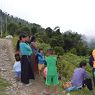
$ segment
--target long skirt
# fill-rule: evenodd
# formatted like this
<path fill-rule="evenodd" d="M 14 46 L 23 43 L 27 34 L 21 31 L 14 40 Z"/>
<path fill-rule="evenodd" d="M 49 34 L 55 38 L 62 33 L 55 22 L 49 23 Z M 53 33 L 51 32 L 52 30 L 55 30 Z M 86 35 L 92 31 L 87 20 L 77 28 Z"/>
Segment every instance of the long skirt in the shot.
<path fill-rule="evenodd" d="M 33 69 L 36 74 L 38 71 L 38 63 L 36 57 L 36 55 L 34 53 L 32 56 L 32 61 L 34 65 L 34 69 Z"/>
<path fill-rule="evenodd" d="M 21 57 L 21 82 L 25 84 L 28 84 L 29 83 L 29 79 L 35 79 L 34 74 L 33 68 L 33 64 L 31 58 L 31 56 L 27 56 L 25 55 Z"/>

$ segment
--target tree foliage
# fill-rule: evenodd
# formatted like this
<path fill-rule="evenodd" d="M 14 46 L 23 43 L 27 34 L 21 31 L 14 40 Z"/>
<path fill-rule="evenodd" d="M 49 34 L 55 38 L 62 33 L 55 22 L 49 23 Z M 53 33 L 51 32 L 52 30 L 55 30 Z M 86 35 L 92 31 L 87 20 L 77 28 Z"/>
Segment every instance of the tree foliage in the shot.
<path fill-rule="evenodd" d="M 0 10 L 0 19 L 2 16 L 2 27 L 3 25 L 2 30 L 4 34 L 6 32 L 4 32 L 6 29 L 6 24 L 7 24 L 8 34 L 13 35 L 13 36 L 16 35 L 20 35 L 20 33 L 27 33 L 29 36 L 34 35 L 35 35 L 37 39 L 39 42 L 48 44 L 57 51 L 57 55 L 59 53 L 61 56 L 61 50 L 65 52 L 69 52 L 68 51 L 75 54 L 80 55 L 86 55 L 88 52 L 88 47 L 86 41 L 82 40 L 84 39 L 82 35 L 78 34 L 77 32 L 73 32 L 70 30 L 67 31 L 63 33 L 60 32 L 60 28 L 61 27 L 57 26 L 53 29 L 50 27 L 45 28 L 47 29 L 42 28 L 39 24 L 31 23 L 28 22 L 22 19 L 15 17 L 12 16 L 6 13 L 2 12 L 2 10 Z M 5 18 L 6 19 L 7 17 L 7 23 L 6 22 Z M 1 25 L 1 21 L 0 23 Z"/>

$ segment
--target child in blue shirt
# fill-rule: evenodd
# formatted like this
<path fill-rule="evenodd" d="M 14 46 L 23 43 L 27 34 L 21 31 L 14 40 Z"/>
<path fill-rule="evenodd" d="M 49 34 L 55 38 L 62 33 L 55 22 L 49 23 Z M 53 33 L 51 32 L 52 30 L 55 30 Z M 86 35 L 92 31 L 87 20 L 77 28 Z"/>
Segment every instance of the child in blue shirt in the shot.
<path fill-rule="evenodd" d="M 19 81 L 21 77 L 21 67 L 20 58 L 19 54 L 15 54 L 15 60 L 16 60 L 13 66 L 13 70 L 14 70 L 17 82 L 18 81 Z"/>
<path fill-rule="evenodd" d="M 40 75 L 42 70 L 44 67 L 45 60 L 44 51 L 43 49 L 39 49 L 39 51 L 37 55 L 38 57 L 38 65 L 39 75 Z"/>

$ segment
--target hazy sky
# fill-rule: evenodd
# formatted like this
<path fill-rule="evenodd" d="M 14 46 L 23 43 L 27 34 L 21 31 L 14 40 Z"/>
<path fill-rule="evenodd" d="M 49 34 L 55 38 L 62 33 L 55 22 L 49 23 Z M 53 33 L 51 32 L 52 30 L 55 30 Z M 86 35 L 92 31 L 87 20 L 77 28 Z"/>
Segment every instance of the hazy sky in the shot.
<path fill-rule="evenodd" d="M 28 21 L 32 23 L 36 23 L 41 25 L 41 26 L 45 28 L 50 26 L 53 30 L 55 26 L 60 26 L 61 30 L 61 32 L 63 32 L 70 29 L 73 31 L 84 34 L 89 35 L 94 35 L 95 33 L 95 0 L 0 0 L 0 9 L 4 10 L 3 11 L 8 13 L 17 17 L 19 17 Z"/>

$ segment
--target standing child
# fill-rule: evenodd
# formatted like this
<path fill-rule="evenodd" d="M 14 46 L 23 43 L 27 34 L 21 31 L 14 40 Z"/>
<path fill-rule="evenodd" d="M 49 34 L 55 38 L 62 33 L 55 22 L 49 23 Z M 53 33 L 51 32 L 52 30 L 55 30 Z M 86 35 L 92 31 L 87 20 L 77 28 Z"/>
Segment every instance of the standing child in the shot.
<path fill-rule="evenodd" d="M 59 83 L 58 78 L 57 68 L 56 65 L 57 61 L 57 57 L 53 55 L 53 50 L 52 49 L 48 49 L 47 52 L 48 56 L 46 57 L 47 69 L 46 82 L 47 88 L 45 94 L 48 95 L 50 94 L 50 92 L 49 88 L 52 83 L 54 86 L 54 94 L 56 94 L 56 87 Z"/>
<path fill-rule="evenodd" d="M 38 61 L 38 65 L 39 75 L 41 75 L 41 71 L 43 70 L 45 61 L 44 50 L 43 49 L 39 49 L 39 53 L 37 55 Z"/>
<path fill-rule="evenodd" d="M 19 54 L 15 54 L 15 60 L 16 60 L 13 66 L 13 70 L 15 71 L 16 76 L 16 80 L 19 81 L 21 77 L 21 67 L 20 58 Z"/>

